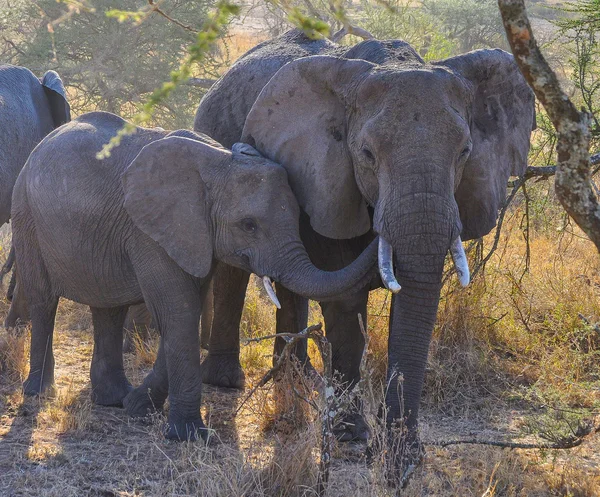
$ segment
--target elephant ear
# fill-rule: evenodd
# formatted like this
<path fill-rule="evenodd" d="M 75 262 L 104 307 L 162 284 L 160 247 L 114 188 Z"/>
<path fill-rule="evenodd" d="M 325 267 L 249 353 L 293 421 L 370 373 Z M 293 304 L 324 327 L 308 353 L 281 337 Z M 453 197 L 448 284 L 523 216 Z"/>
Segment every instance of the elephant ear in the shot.
<path fill-rule="evenodd" d="M 473 145 L 455 196 L 457 201 L 463 226 L 462 239 L 467 240 L 481 237 L 490 232 L 496 224 L 499 209 L 505 200 L 508 176 L 521 175 L 526 171 L 531 132 L 535 127 L 534 94 L 521 74 L 512 55 L 499 49 L 491 50 L 478 50 L 440 62 L 473 84 L 473 97 L 470 128 Z"/>
<path fill-rule="evenodd" d="M 45 73 L 41 81 L 47 99 L 50 107 L 51 113 L 55 127 L 58 127 L 70 121 L 71 120 L 70 111 L 70 107 L 67 100 L 66 93 L 63 83 L 59 75 L 54 71 L 50 70 Z"/>
<path fill-rule="evenodd" d="M 224 149 L 217 148 L 197 140 L 174 136 L 160 139 L 145 146 L 122 174 L 122 180 L 125 196 L 124 207 L 137 227 L 160 245 L 183 270 L 196 277 L 205 277 L 209 272 L 212 264 L 213 252 L 213 233 L 210 216 L 206 185 L 203 178 L 211 168 L 218 167 L 232 155 Z"/>
<path fill-rule="evenodd" d="M 250 144 L 268 158 L 283 165 L 288 174 L 290 185 L 296 196 L 300 205 L 309 216 L 312 227 L 320 234 L 330 238 L 343 239 L 355 237 L 366 233 L 371 227 L 366 203 L 356 183 L 352 161 L 346 142 L 347 135 L 346 98 L 354 83 L 375 66 L 367 61 L 342 59 L 329 56 L 312 56 L 293 61 L 282 67 L 263 89 L 248 114 L 243 131 L 242 141 Z"/>

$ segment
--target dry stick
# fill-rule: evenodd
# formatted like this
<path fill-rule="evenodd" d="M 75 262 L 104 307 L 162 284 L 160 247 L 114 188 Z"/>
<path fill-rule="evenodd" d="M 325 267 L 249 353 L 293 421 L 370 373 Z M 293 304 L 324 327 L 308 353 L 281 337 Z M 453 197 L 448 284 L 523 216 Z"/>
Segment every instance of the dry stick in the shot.
<path fill-rule="evenodd" d="M 583 435 L 579 436 L 566 438 L 564 441 L 552 443 L 529 443 L 507 442 L 488 440 L 467 439 L 461 440 L 439 441 L 428 442 L 427 445 L 446 447 L 451 445 L 468 444 L 484 445 L 516 449 L 569 449 L 579 446 L 592 431 L 591 426 Z"/>
<path fill-rule="evenodd" d="M 188 25 L 186 25 L 179 21 L 173 18 L 168 15 L 162 10 L 160 8 L 157 3 L 154 2 L 154 0 L 148 0 L 148 4 L 149 4 L 151 8 L 151 12 L 155 12 L 162 16 L 171 22 L 177 25 L 186 30 L 196 33 L 199 31 Z"/>
<path fill-rule="evenodd" d="M 286 343 L 275 364 L 252 389 L 240 404 L 235 413 L 236 416 L 245 404 L 255 392 L 273 378 L 280 371 L 291 354 L 292 347 L 296 345 L 298 341 L 307 339 L 311 334 L 321 330 L 323 325 L 319 322 L 318 324 L 310 326 L 298 333 L 282 333 L 265 337 L 260 337 L 252 339 L 249 339 L 245 342 L 255 342 L 271 338 L 280 337 L 286 339 Z"/>
<path fill-rule="evenodd" d="M 339 411 L 339 405 L 337 405 L 333 383 L 332 352 L 331 344 L 320 332 L 317 336 L 317 340 L 313 338 L 317 346 L 321 356 L 324 368 L 325 389 L 324 396 L 325 404 L 321 414 L 321 446 L 318 477 L 317 484 L 317 495 L 320 497 L 324 496 L 329 478 L 331 459 L 335 437 L 333 431 L 333 422 Z"/>

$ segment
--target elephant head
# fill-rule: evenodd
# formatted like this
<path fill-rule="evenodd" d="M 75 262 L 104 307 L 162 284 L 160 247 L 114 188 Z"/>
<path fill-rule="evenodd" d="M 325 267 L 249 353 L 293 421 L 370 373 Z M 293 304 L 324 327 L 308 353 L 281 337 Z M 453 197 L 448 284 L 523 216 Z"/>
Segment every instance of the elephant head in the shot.
<path fill-rule="evenodd" d="M 415 427 L 430 337 L 435 322 L 445 257 L 451 247 L 455 259 L 465 261 L 461 241 L 481 237 L 493 228 L 506 193 L 507 177 L 524 173 L 534 119 L 534 98 L 511 55 L 500 50 L 480 50 L 434 64 L 412 62 L 378 65 L 362 60 L 323 56 L 306 57 L 284 65 L 263 89 L 247 117 L 242 139 L 288 170 L 290 184 L 302 208 L 308 213 L 313 229 L 327 237 L 338 239 L 357 237 L 372 228 L 380 235 L 380 270 L 387 287 L 397 291 L 394 274 L 404 288 L 393 299 L 389 344 L 390 420 L 407 416 L 409 426 Z M 404 376 L 405 413 L 401 413 L 393 374 L 398 369 Z M 372 225 L 367 206 L 374 208 Z"/>
<path fill-rule="evenodd" d="M 248 144 L 234 144 L 232 151 L 226 150 L 213 141 L 170 136 L 146 145 L 122 176 L 125 194 L 125 207 L 137 227 L 157 242 L 181 268 L 193 276 L 201 278 L 208 275 L 214 258 L 255 273 L 263 278 L 267 291 L 278 306 L 269 278 L 275 279 L 299 294 L 312 298 L 329 298 L 349 291 L 369 279 L 376 260 L 376 243 L 372 244 L 355 263 L 337 272 L 324 272 L 313 266 L 300 240 L 299 229 L 299 207 L 287 181 L 287 174 L 281 166 L 266 159 Z"/>

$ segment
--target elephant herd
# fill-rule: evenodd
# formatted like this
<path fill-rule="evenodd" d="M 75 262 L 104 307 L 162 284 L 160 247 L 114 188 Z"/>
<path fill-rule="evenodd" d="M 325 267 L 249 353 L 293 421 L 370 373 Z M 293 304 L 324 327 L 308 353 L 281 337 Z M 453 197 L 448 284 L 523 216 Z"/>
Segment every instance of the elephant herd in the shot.
<path fill-rule="evenodd" d="M 509 176 L 525 172 L 531 131 L 535 128 L 534 98 L 511 55 L 501 50 L 479 50 L 436 62 L 425 62 L 406 42 L 367 40 L 350 47 L 308 37 L 294 29 L 247 52 L 210 89 L 198 106 L 193 131 L 138 128 L 103 160 L 96 155 L 126 122 L 108 112 L 87 113 L 71 121 L 65 91 L 59 76 L 50 70 L 40 81 L 24 68 L 0 65 L 0 222 L 11 220 L 17 278 L 11 308 L 14 315 L 26 307 L 32 326 L 30 373 L 23 386 L 26 394 L 39 394 L 52 387 L 54 363 L 52 348 L 54 319 L 60 296 L 91 306 L 94 333 L 91 379 L 93 400 L 100 405 L 123 405 L 131 416 L 142 416 L 170 401 L 166 437 L 180 441 L 206 435 L 199 408 L 202 382 L 239 389 L 245 382 L 239 359 L 239 325 L 250 272 L 260 276 L 277 307 L 277 332 L 295 332 L 307 327 L 308 299 L 319 300 L 333 354 L 333 365 L 348 386 L 357 383 L 364 340 L 356 314 L 366 315 L 368 291 L 382 284 L 394 293 L 389 324 L 387 418 L 389 427 L 402 418 L 406 422 L 405 442 L 418 454 L 418 411 L 430 341 L 438 307 L 445 258 L 450 250 L 462 284 L 468 284 L 468 268 L 461 241 L 482 237 L 495 226 Z M 128 382 L 123 369 L 123 326 L 129 307 L 145 302 L 160 333 L 160 344 L 154 368 L 136 389 Z M 201 367 L 198 328 L 208 291 L 212 291 L 213 315 L 208 354 Z M 339 440 L 366 439 L 368 430 L 357 409 L 335 428 Z M 295 352 L 310 367 L 304 343 Z M 399 377 L 403 377 L 403 401 L 397 396 Z"/>

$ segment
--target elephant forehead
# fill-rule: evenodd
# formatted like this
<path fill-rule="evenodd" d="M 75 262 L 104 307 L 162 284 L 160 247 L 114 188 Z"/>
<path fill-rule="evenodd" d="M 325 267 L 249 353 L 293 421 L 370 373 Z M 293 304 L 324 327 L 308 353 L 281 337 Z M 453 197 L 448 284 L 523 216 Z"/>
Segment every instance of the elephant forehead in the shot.
<path fill-rule="evenodd" d="M 384 67 L 372 72 L 361 84 L 357 96 L 357 102 L 377 100 L 385 102 L 395 101 L 416 104 L 429 103 L 427 104 L 443 103 L 449 100 L 465 98 L 470 94 L 470 90 L 465 83 L 463 79 L 445 68 L 433 66 L 417 66 L 409 65 L 405 67 L 403 66 Z"/>

